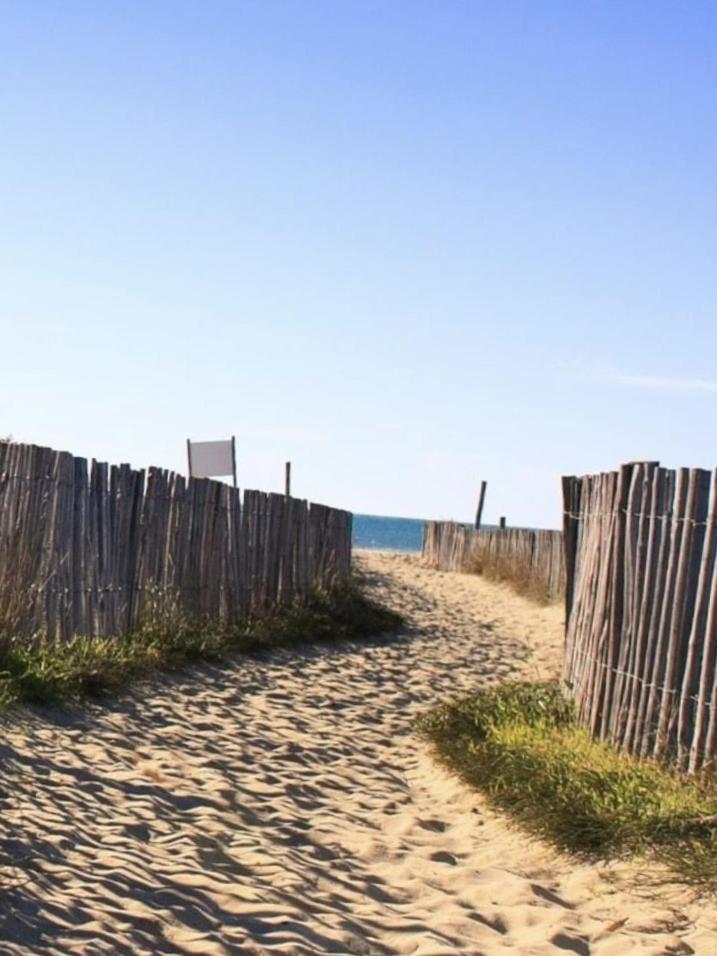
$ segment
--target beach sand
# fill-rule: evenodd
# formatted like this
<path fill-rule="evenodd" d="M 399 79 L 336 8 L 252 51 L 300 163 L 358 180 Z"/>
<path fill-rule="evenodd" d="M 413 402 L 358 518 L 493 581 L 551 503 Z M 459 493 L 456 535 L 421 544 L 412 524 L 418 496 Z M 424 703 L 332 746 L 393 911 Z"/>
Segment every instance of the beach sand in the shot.
<path fill-rule="evenodd" d="M 108 707 L 92 706 L 75 714 L 16 711 L 3 727 L 0 787 L 0 953 L 175 954 L 283 953 L 438 954 L 709 954 L 717 951 L 717 908 L 681 888 L 655 886 L 654 877 L 635 866 L 579 864 L 521 833 L 436 763 L 410 729 L 413 718 L 440 698 L 504 678 L 553 676 L 560 668 L 562 607 L 539 608 L 478 577 L 429 571 L 411 556 L 362 552 L 356 562 L 375 594 L 407 615 L 407 630 L 394 638 L 283 650 L 221 668 L 207 666 L 142 685 Z"/>

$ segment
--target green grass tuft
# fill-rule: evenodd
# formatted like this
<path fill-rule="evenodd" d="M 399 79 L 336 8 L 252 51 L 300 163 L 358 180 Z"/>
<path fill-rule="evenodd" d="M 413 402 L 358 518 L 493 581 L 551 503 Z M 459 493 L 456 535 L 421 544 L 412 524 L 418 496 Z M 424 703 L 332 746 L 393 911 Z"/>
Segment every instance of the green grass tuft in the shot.
<path fill-rule="evenodd" d="M 575 723 L 571 704 L 564 697 L 558 683 L 513 683 L 478 692 L 435 708 L 418 721 L 418 731 L 432 743 L 441 759 L 473 786 L 485 793 L 493 804 L 506 811 L 528 829 L 570 852 L 599 857 L 649 853 L 668 864 L 678 880 L 717 890 L 717 779 L 708 773 L 692 778 L 651 760 L 640 760 L 597 740 Z"/>
<path fill-rule="evenodd" d="M 59 705 L 114 695 L 136 680 L 147 677 L 156 672 L 176 670 L 198 661 L 222 661 L 234 655 L 305 641 L 325 641 L 366 637 L 400 629 L 403 622 L 400 615 L 372 601 L 352 582 L 328 592 L 315 593 L 307 602 L 284 607 L 272 613 L 230 626 L 192 620 L 175 615 L 165 616 L 125 637 L 108 638 L 77 636 L 69 640 L 33 643 L 10 639 L 0 642 L 0 709 L 18 702 L 40 705 Z"/>

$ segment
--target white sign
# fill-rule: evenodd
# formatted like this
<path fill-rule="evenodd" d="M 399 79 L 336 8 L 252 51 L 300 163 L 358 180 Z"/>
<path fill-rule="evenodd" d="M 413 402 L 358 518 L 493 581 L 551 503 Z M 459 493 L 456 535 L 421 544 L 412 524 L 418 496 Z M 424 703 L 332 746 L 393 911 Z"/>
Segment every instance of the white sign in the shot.
<path fill-rule="evenodd" d="M 194 442 L 187 440 L 189 472 L 190 476 L 205 478 L 230 475 L 236 480 L 235 469 L 235 445 L 234 438 L 227 440 L 217 441 Z"/>

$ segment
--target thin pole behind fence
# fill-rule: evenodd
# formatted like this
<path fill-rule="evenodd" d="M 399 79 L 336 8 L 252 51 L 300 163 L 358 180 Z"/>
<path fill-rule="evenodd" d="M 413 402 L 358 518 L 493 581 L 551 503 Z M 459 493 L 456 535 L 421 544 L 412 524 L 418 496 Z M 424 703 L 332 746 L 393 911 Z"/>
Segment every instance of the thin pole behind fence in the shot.
<path fill-rule="evenodd" d="M 476 530 L 480 529 L 487 487 L 487 483 L 484 479 L 481 483 L 477 508 L 475 522 L 475 528 Z"/>

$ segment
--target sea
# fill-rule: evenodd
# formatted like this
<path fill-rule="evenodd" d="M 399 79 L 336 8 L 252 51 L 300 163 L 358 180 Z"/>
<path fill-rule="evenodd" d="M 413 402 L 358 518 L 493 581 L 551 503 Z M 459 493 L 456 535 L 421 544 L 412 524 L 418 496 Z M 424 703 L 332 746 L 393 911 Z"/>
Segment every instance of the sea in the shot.
<path fill-rule="evenodd" d="M 407 552 L 421 552 L 424 520 L 420 519 L 354 514 L 353 519 L 353 547 L 358 548 Z"/>

